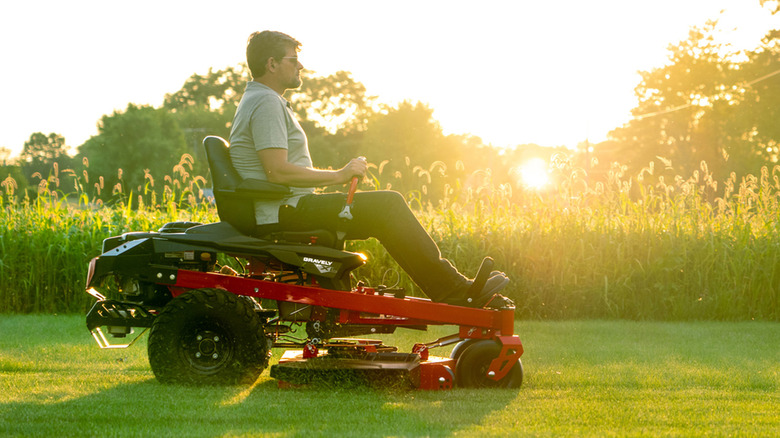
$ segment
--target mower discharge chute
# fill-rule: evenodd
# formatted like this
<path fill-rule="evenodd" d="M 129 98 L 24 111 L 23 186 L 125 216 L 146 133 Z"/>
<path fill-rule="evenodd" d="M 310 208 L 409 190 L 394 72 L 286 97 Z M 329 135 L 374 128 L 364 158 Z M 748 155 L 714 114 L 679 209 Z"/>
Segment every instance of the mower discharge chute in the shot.
<path fill-rule="evenodd" d="M 260 181 L 240 180 L 231 165 L 226 142 L 218 137 L 207 137 L 204 141 L 214 183 L 214 193 L 221 222 L 206 225 L 189 222 L 168 223 L 157 232 L 133 232 L 105 239 L 102 254 L 90 262 L 86 290 L 98 300 L 87 314 L 87 326 L 101 348 L 125 348 L 149 330 L 148 357 L 155 376 L 161 382 L 200 384 L 252 384 L 268 365 L 271 348 L 289 348 L 269 373 L 283 384 L 305 384 L 348 378 L 368 383 L 392 381 L 407 386 L 428 389 L 446 389 L 456 385 L 466 387 L 520 387 L 523 377 L 521 340 L 514 334 L 514 305 L 498 294 L 483 309 L 455 306 L 406 295 L 403 290 L 351 284 L 350 272 L 366 263 L 364 255 L 343 250 L 343 237 L 326 231 L 278 232 L 258 237 L 250 234 L 254 226 L 253 199 L 287 196 L 288 188 Z M 424 330 L 430 325 L 457 325 L 457 333 L 415 346 L 409 354 L 361 336 L 394 332 L 398 328 Z M 485 258 L 474 283 L 484 282 L 492 268 L 492 260 Z M 448 358 L 429 355 L 429 349 L 456 344 Z M 129 343 L 112 343 L 111 339 L 125 339 L 137 329 L 145 329 Z M 226 260 L 237 260 L 236 269 L 227 266 Z"/>

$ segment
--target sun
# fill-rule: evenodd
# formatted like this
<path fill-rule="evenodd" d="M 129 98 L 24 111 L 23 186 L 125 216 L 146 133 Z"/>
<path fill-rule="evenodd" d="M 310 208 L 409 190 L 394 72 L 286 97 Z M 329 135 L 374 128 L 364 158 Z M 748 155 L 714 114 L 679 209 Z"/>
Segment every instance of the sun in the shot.
<path fill-rule="evenodd" d="M 540 189 L 549 183 L 548 165 L 546 161 L 540 158 L 532 158 L 524 163 L 519 169 L 520 183 L 525 187 L 531 189 Z"/>

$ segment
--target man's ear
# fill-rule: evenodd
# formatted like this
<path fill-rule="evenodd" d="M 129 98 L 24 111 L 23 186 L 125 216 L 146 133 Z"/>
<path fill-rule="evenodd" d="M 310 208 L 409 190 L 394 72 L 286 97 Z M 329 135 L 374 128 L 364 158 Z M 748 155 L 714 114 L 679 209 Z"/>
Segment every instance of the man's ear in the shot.
<path fill-rule="evenodd" d="M 275 71 L 277 64 L 276 60 L 272 57 L 269 57 L 266 62 L 266 71 L 272 72 Z"/>

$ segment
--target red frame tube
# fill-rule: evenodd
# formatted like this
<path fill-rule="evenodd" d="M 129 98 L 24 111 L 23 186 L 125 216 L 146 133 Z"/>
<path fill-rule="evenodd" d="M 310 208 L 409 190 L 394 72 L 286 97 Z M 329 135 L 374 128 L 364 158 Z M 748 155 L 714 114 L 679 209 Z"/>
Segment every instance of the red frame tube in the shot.
<path fill-rule="evenodd" d="M 212 273 L 184 270 L 179 270 L 176 277 L 176 283 L 170 287 L 174 298 L 189 289 L 208 288 L 220 288 L 235 294 L 315 306 L 339 309 L 343 310 L 339 322 L 343 323 L 407 325 L 443 325 L 452 324 L 462 326 L 461 333 L 463 338 L 483 338 L 487 333 L 508 336 L 513 335 L 514 311 L 510 310 L 498 311 L 454 306 L 414 297 L 399 298 L 395 297 L 326 289 L 314 286 L 304 286 Z M 472 328 L 471 333 L 462 327 Z"/>

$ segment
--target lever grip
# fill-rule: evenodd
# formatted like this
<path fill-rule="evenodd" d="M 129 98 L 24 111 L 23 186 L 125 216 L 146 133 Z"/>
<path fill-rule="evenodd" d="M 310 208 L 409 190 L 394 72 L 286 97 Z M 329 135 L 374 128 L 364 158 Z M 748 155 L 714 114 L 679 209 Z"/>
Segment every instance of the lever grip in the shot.
<path fill-rule="evenodd" d="M 349 189 L 347 197 L 346 205 L 351 206 L 352 202 L 353 202 L 353 198 L 357 188 L 358 182 L 358 177 L 356 176 L 352 178 Z"/>

